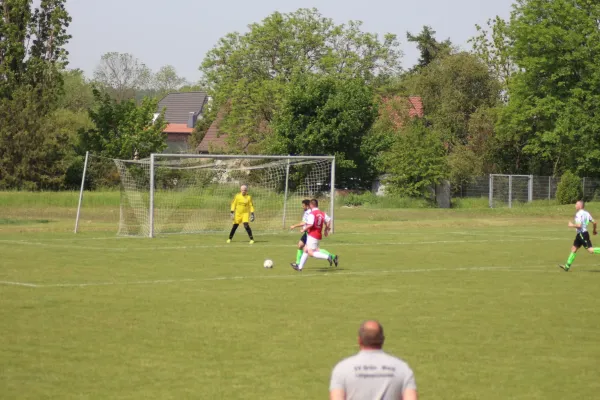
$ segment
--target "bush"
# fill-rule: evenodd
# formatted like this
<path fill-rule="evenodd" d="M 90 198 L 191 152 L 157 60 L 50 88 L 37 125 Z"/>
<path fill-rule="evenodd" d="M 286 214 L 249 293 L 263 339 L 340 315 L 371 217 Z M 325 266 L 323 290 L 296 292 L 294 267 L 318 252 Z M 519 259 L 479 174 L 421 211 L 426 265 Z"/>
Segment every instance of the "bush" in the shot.
<path fill-rule="evenodd" d="M 571 204 L 577 201 L 582 199 L 583 192 L 582 189 L 581 179 L 570 171 L 567 171 L 562 175 L 561 180 L 557 188 L 557 192 L 556 196 L 559 204 Z"/>
<path fill-rule="evenodd" d="M 343 202 L 344 206 L 352 207 L 368 205 L 377 203 L 379 199 L 378 199 L 376 195 L 371 192 L 366 192 L 361 194 L 351 193 L 343 197 Z"/>
<path fill-rule="evenodd" d="M 401 197 L 392 195 L 378 196 L 371 192 L 367 191 L 359 194 L 357 193 L 351 193 L 337 197 L 336 202 L 338 206 L 353 207 L 364 207 L 382 209 L 395 209 L 418 208 L 434 208 L 435 206 L 434 202 L 424 198 Z"/>

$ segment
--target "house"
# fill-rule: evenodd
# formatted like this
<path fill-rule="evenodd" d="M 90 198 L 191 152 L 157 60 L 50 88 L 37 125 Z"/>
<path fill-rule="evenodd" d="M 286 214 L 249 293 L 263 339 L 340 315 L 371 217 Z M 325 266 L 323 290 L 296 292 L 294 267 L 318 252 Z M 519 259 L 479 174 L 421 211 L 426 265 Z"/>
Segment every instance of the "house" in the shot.
<path fill-rule="evenodd" d="M 406 117 L 411 118 L 420 118 L 424 117 L 422 98 L 417 96 L 404 97 L 398 96 L 393 96 L 382 99 L 380 114 L 381 116 L 384 112 L 391 119 L 396 129 L 401 128 L 405 121 Z"/>
<path fill-rule="evenodd" d="M 167 148 L 164 153 L 189 153 L 188 140 L 194 129 L 198 120 L 201 120 L 206 112 L 210 99 L 205 92 L 199 91 L 191 92 L 169 93 L 159 102 L 156 116 L 164 110 L 167 125 L 164 131 L 167 135 Z"/>
<path fill-rule="evenodd" d="M 196 152 L 200 154 L 206 154 L 210 153 L 217 154 L 226 153 L 227 145 L 226 138 L 227 140 L 227 134 L 220 131 L 219 129 L 219 125 L 223 118 L 223 112 L 219 112 L 216 118 L 210 126 L 206 133 L 204 137 L 196 149 Z"/>
<path fill-rule="evenodd" d="M 251 142 L 244 138 L 239 138 L 238 142 L 232 146 L 228 141 L 229 135 L 221 129 L 221 123 L 229 111 L 230 103 L 226 103 L 218 112 L 216 118 L 212 123 L 202 140 L 196 149 L 196 152 L 200 154 L 224 154 L 232 152 L 239 154 L 244 154 L 248 153 L 252 144 Z M 258 128 L 259 132 L 263 133 L 268 127 L 268 123 L 264 120 L 262 120 Z"/>

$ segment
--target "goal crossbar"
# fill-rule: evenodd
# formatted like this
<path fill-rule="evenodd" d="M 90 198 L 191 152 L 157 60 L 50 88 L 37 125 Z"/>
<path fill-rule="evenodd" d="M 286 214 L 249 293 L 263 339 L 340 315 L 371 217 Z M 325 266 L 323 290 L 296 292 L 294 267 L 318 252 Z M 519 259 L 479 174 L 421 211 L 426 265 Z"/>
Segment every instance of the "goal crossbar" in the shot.
<path fill-rule="evenodd" d="M 292 159 L 327 160 L 335 160 L 335 156 L 300 156 L 284 155 L 280 156 L 274 155 L 227 155 L 223 154 L 219 155 L 209 154 L 191 154 L 153 153 L 149 159 L 155 156 L 158 156 L 168 158 L 178 158 L 183 159 L 190 158 L 227 159 L 277 159 L 282 160 L 287 159 L 294 160 Z"/>

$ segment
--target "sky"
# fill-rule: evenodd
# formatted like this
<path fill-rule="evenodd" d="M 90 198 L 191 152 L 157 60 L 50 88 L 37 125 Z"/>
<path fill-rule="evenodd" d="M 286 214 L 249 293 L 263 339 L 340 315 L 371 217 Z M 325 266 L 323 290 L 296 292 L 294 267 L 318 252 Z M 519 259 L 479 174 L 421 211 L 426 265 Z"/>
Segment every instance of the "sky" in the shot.
<path fill-rule="evenodd" d="M 102 54 L 109 52 L 131 53 L 154 71 L 165 65 L 173 65 L 180 75 L 192 82 L 199 81 L 201 74 L 198 69 L 207 51 L 214 47 L 218 39 L 231 32 L 246 32 L 249 24 L 260 21 L 275 11 L 286 13 L 302 8 L 317 8 L 322 15 L 332 19 L 338 24 L 353 20 L 363 21 L 363 30 L 378 34 L 381 38 L 386 32 L 398 35 L 403 53 L 402 65 L 406 70 L 415 64 L 419 55 L 415 45 L 406 41 L 406 32 L 418 33 L 424 25 L 432 26 L 437 33 L 438 40 L 451 39 L 454 44 L 466 50 L 470 49 L 468 39 L 476 35 L 475 24 L 485 25 L 486 21 L 498 15 L 504 18 L 509 17 L 513 0 L 294 0 L 209 0 L 101 0 L 67 0 L 67 9 L 73 19 L 68 32 L 73 36 L 68 45 L 70 68 L 83 69 L 90 78 Z"/>

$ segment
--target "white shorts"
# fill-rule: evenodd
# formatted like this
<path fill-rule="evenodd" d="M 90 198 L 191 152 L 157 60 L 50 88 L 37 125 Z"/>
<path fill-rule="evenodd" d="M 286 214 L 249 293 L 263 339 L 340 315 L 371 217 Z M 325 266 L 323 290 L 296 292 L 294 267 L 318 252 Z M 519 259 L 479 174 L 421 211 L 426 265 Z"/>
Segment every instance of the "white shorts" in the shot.
<path fill-rule="evenodd" d="M 306 245 L 307 249 L 312 250 L 317 250 L 319 247 L 320 240 L 312 237 L 313 236 L 308 235 L 307 238 Z"/>

